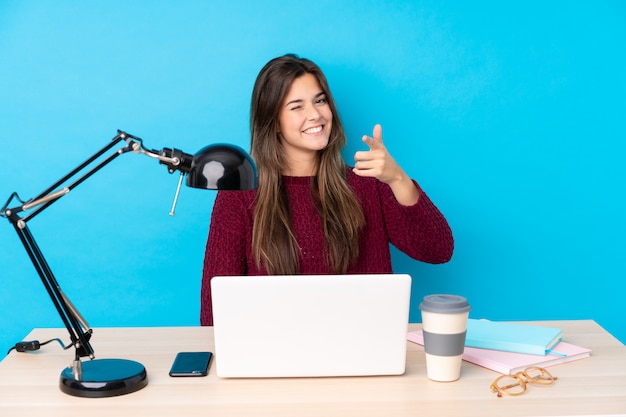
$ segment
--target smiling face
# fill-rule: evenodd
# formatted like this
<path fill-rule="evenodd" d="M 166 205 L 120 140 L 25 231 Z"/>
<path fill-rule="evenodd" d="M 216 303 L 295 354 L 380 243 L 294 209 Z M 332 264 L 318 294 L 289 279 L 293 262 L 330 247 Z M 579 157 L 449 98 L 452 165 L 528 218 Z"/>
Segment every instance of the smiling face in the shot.
<path fill-rule="evenodd" d="M 280 135 L 291 175 L 313 175 L 310 171 L 314 169 L 317 152 L 325 148 L 329 142 L 333 115 L 325 94 L 315 76 L 307 72 L 305 75 L 295 78 L 282 104 L 279 115 L 279 123 Z"/>

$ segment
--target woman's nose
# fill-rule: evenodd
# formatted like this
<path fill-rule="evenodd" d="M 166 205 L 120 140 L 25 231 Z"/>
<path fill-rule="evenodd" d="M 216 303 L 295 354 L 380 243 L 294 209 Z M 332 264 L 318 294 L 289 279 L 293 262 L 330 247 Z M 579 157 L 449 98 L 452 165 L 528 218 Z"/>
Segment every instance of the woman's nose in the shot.
<path fill-rule="evenodd" d="M 315 120 L 319 119 L 321 114 L 320 113 L 318 109 L 313 105 L 312 105 L 308 107 L 307 112 L 307 119 L 310 120 Z"/>

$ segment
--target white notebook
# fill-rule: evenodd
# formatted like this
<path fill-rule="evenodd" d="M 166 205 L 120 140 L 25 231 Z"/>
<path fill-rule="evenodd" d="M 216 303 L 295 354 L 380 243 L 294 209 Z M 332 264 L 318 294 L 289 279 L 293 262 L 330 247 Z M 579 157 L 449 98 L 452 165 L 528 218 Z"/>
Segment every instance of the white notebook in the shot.
<path fill-rule="evenodd" d="M 405 370 L 411 279 L 409 275 L 403 274 L 373 275 L 306 275 L 284 276 L 234 276 L 214 277 L 211 282 L 213 305 L 216 373 L 221 377 L 316 377 L 339 376 L 390 375 L 403 374 Z"/>

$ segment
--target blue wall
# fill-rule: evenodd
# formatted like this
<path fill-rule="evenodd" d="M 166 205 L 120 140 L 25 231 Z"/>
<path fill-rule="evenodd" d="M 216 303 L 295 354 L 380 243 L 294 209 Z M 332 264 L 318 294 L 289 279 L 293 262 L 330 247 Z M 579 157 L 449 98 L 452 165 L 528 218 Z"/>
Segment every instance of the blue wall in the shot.
<path fill-rule="evenodd" d="M 456 238 L 456 253 L 450 264 L 435 266 L 417 263 L 394 251 L 395 271 L 410 273 L 414 279 L 412 321 L 421 321 L 417 305 L 426 293 L 449 292 L 467 295 L 473 307 L 472 316 L 500 320 L 592 318 L 625 342 L 626 333 L 621 306 L 625 293 L 625 182 L 626 7 L 621 1 L 563 2 L 367 1 L 354 6 L 352 1 L 285 2 L 268 8 L 260 2 L 160 1 L 131 2 L 35 1 L 0 1 L 0 142 L 2 146 L 0 205 L 16 190 L 25 199 L 33 197 L 109 141 L 120 128 L 143 138 L 149 148 L 175 147 L 191 153 L 212 142 L 230 141 L 248 149 L 248 102 L 255 77 L 266 60 L 291 51 L 315 60 L 327 73 L 351 142 L 345 156 L 361 148 L 360 137 L 382 122 L 387 146 L 412 177 L 416 178 L 448 218 Z M 153 160 L 133 154 L 123 156 L 28 224 L 62 286 L 93 327 L 120 326 L 198 325 L 201 266 L 214 193 L 184 188 L 175 217 L 168 216 L 178 179 Z M 9 222 L 1 220 L 0 356 L 34 327 L 62 326 Z"/>

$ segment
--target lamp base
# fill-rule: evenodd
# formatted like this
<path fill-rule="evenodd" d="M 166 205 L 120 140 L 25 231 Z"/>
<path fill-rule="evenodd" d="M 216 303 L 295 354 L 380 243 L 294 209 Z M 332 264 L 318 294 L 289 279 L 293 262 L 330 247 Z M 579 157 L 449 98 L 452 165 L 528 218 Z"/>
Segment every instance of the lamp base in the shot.
<path fill-rule="evenodd" d="M 62 392 L 73 396 L 93 398 L 97 398 L 117 396 L 132 393 L 143 388 L 148 384 L 147 373 L 145 367 L 141 364 L 137 362 L 123 359 L 100 359 L 96 360 L 92 360 L 82 363 L 82 376 L 79 381 L 75 378 L 71 367 L 65 368 L 62 372 L 60 378 L 60 388 Z"/>

